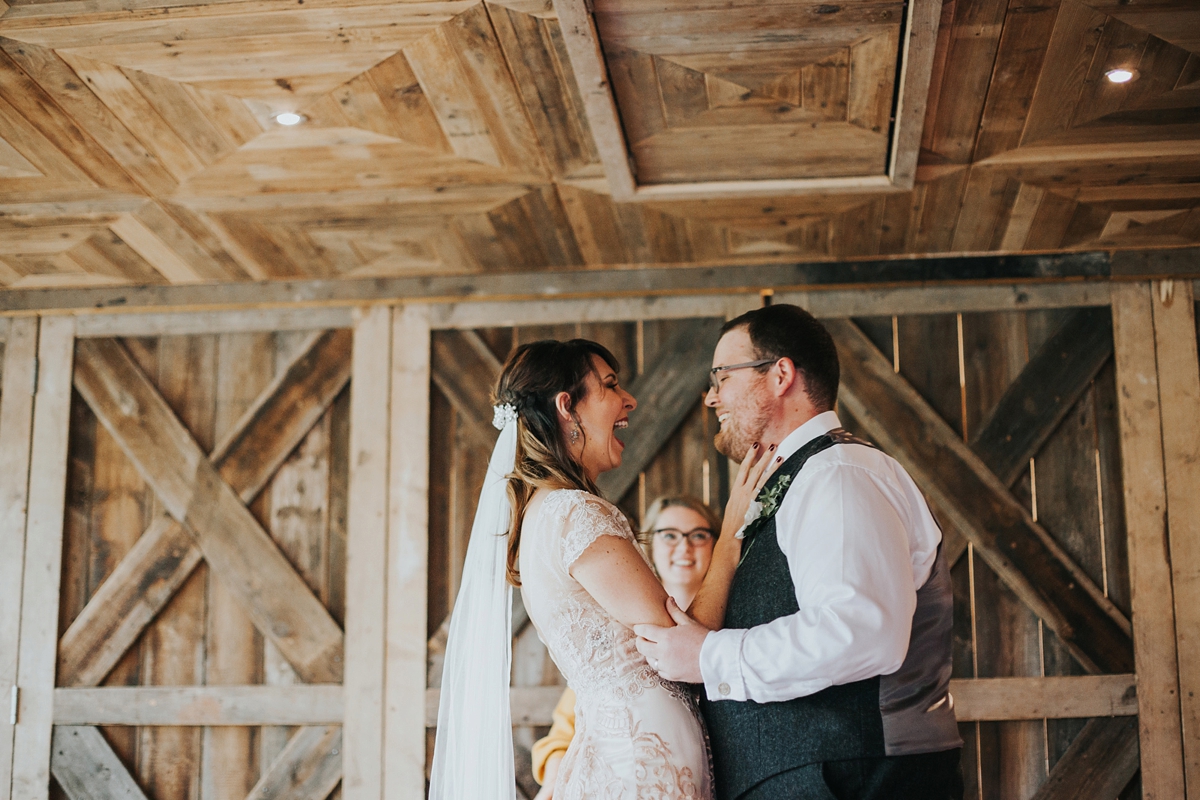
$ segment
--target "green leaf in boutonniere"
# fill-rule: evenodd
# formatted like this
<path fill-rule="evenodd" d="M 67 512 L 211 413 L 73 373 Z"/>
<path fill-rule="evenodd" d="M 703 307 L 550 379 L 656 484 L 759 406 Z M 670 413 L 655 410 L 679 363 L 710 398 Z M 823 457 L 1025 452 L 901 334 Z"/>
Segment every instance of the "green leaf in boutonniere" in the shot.
<path fill-rule="evenodd" d="M 775 515 L 792 479 L 793 475 L 784 475 L 770 487 L 764 489 L 760 496 L 761 510 L 760 517 L 769 518 Z"/>

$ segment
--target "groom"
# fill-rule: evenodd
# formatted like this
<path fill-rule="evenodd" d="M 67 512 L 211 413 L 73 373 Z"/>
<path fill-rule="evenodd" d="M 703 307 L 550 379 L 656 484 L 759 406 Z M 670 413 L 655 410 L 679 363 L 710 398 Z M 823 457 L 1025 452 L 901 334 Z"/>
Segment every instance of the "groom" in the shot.
<path fill-rule="evenodd" d="M 959 760 L 961 744 L 950 695 L 952 599 L 948 568 L 940 552 L 941 534 L 919 490 L 898 462 L 842 430 L 834 408 L 840 376 L 836 348 L 827 330 L 806 311 L 786 304 L 753 310 L 727 323 L 714 353 L 711 388 L 704 402 L 716 410 L 720 426 L 715 446 L 728 457 L 741 460 L 753 444 L 776 445 L 781 462 L 760 493 L 760 516 L 747 526 L 722 630 L 710 631 L 674 608 L 675 627 L 638 626 L 639 648 L 667 679 L 704 684 L 702 707 L 711 740 L 718 800 L 959 800 L 963 792 Z"/>

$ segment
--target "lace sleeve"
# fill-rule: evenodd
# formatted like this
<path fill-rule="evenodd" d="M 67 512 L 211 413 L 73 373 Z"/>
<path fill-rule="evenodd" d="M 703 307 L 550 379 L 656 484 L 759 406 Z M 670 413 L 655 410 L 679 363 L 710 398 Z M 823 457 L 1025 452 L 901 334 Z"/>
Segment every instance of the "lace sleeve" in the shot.
<path fill-rule="evenodd" d="M 563 566 L 567 571 L 590 545 L 602 536 L 613 536 L 630 540 L 634 538 L 627 521 L 618 509 L 598 497 L 581 491 L 563 492 L 563 507 L 559 510 L 562 529 L 561 549 Z"/>

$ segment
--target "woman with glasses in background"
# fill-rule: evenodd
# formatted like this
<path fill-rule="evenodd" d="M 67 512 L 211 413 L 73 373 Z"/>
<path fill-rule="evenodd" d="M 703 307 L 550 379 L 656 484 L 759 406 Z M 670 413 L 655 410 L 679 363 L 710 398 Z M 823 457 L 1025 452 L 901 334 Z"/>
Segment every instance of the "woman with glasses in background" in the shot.
<path fill-rule="evenodd" d="M 717 514 L 700 500 L 690 496 L 668 496 L 656 499 L 647 509 L 640 531 L 640 539 L 664 588 L 681 609 L 687 610 L 694 599 L 710 566 L 714 545 L 721 528 L 721 521 Z M 535 743 L 532 751 L 533 775 L 543 787 L 534 800 L 552 800 L 554 784 L 559 765 L 574 735 L 575 694 L 568 688 L 563 694 L 553 713 L 553 724 L 547 736 Z"/>

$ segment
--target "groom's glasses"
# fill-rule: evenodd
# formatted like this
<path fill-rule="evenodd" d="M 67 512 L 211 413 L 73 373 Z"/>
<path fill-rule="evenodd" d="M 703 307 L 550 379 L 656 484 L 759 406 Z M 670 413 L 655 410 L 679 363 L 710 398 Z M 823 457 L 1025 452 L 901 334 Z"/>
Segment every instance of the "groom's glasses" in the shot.
<path fill-rule="evenodd" d="M 715 538 L 712 530 L 700 527 L 686 532 L 673 528 L 655 529 L 653 533 L 661 538 L 664 543 L 673 547 L 685 538 L 691 546 L 702 546 L 710 542 Z"/>
<path fill-rule="evenodd" d="M 774 363 L 777 359 L 772 358 L 730 365 L 711 368 L 709 371 L 709 382 L 712 390 L 719 393 L 720 389 L 720 374 L 718 373 L 747 368 L 752 368 Z"/>

